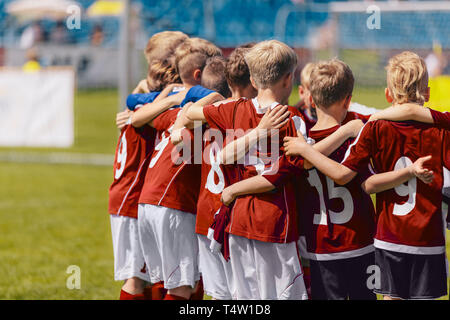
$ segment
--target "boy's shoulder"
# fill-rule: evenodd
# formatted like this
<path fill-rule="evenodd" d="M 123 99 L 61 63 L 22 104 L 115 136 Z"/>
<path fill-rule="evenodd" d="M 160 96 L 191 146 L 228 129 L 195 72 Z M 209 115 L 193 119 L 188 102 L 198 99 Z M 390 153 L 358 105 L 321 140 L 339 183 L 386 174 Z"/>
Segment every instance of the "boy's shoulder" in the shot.
<path fill-rule="evenodd" d="M 216 102 L 213 104 L 212 105 L 217 107 L 218 106 L 227 104 L 234 105 L 238 104 L 239 103 L 247 101 L 249 99 L 242 97 L 244 98 L 230 98 L 220 101 Z"/>
<path fill-rule="evenodd" d="M 343 122 L 342 123 L 344 124 L 352 120 L 361 120 L 365 123 L 369 120 L 370 116 L 371 115 L 367 115 L 352 111 L 348 111 L 346 116 Z"/>

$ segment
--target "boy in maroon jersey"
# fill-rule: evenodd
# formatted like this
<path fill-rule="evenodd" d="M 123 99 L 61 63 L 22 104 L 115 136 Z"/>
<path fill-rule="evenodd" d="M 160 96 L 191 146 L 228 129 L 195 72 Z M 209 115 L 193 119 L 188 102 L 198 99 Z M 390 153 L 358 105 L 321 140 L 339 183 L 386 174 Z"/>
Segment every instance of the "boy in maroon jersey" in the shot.
<path fill-rule="evenodd" d="M 209 227 L 213 221 L 214 215 L 221 206 L 220 194 L 224 187 L 237 179 L 235 166 L 223 166 L 220 161 L 219 154 L 222 146 L 224 134 L 215 128 L 209 128 L 203 136 L 204 142 L 200 192 L 197 208 L 196 231 L 199 243 L 199 261 L 206 293 L 216 299 L 231 299 L 234 293 L 231 268 L 230 262 L 225 260 L 222 256 L 210 250 L 210 241 L 207 237 Z M 243 98 L 242 94 L 246 94 L 248 98 L 252 98 L 256 95 L 256 91 L 250 82 L 250 77 L 244 55 L 254 45 L 245 45 L 234 50 L 228 59 L 225 75 L 222 75 L 231 89 L 232 98 L 216 103 L 217 105 Z M 272 112 L 267 112 L 259 123 L 258 128 L 266 129 L 282 127 L 287 121 L 288 112 L 277 117 L 276 109 Z M 184 126 L 191 127 L 195 124 L 184 117 L 177 128 Z M 203 106 L 200 101 L 191 107 L 196 108 L 196 105 Z M 179 135 L 175 140 L 172 136 L 172 141 L 179 142 Z M 216 74 L 215 79 L 220 75 Z"/>
<path fill-rule="evenodd" d="M 114 254 L 114 266 L 115 280 L 125 281 L 119 299 L 143 299 L 145 282 L 149 282 L 150 280 L 143 256 L 138 237 L 137 222 L 137 215 L 138 201 L 154 145 L 156 134 L 155 130 L 147 126 L 132 126 L 128 120 L 120 126 L 121 131 L 115 154 L 114 169 L 114 180 L 109 189 L 109 208 Z M 147 85 L 145 90 L 161 91 L 164 86 L 170 83 L 180 81 L 174 65 L 169 63 L 159 63 L 158 56 L 154 51 L 162 51 L 162 39 L 158 33 L 150 39 L 146 54 L 151 68 L 146 81 Z M 166 51 L 166 60 L 170 61 L 174 49 L 188 37 L 184 33 L 178 32 L 165 32 L 164 50 Z M 120 114 L 127 120 L 134 113 L 127 111 Z M 156 65 L 160 66 L 158 72 L 164 76 L 156 76 L 152 71 Z M 150 291 L 145 289 L 145 299 L 150 297 Z M 161 99 L 166 96 L 168 92 L 164 92 L 158 97 Z M 178 104 L 176 100 L 167 106 Z M 147 108 L 152 109 L 155 105 L 151 104 Z M 157 113 L 153 113 L 152 117 L 156 117 Z M 171 97 L 171 102 L 177 97 Z"/>
<path fill-rule="evenodd" d="M 161 114 L 150 123 L 160 134 L 160 139 L 152 155 L 139 201 L 139 237 L 152 282 L 164 281 L 164 287 L 169 291 L 164 299 L 169 300 L 190 299 L 196 283 L 199 279 L 199 272 L 197 264 L 198 246 L 194 231 L 195 223 L 196 204 L 198 196 L 200 167 L 192 162 L 192 157 L 187 159 L 180 156 L 174 146 L 170 141 L 170 135 L 178 115 L 183 110 L 178 108 L 166 111 Z M 189 89 L 187 96 L 193 90 L 197 90 L 202 77 L 202 72 L 208 58 L 217 55 L 222 55 L 220 49 L 203 39 L 191 38 L 181 45 L 176 51 L 176 63 L 184 88 Z M 207 99 L 224 99 L 221 95 L 216 93 L 212 93 L 205 98 L 208 103 L 212 101 Z M 147 122 L 146 116 L 143 112 L 139 121 Z"/>
<path fill-rule="evenodd" d="M 431 299 L 446 295 L 447 291 L 444 222 L 441 205 L 443 199 L 442 190 L 450 185 L 446 173 L 450 167 L 450 135 L 449 131 L 421 123 L 413 122 L 391 122 L 383 120 L 378 120 L 367 123 L 347 152 L 341 165 L 323 156 L 298 139 L 292 139 L 284 146 L 294 154 L 300 154 L 313 163 L 315 167 L 340 184 L 348 183 L 371 163 L 376 172 L 384 172 L 396 169 L 402 170 L 422 155 L 432 155 L 426 167 L 434 176 L 432 183 L 425 183 L 413 176 L 406 180 L 406 184 L 392 183 L 391 189 L 377 194 L 377 229 L 374 242 L 376 264 L 380 269 L 380 288 L 375 288 L 375 292 L 383 294 L 385 299 Z M 429 98 L 428 77 L 425 63 L 416 53 L 404 52 L 391 58 L 387 67 L 387 84 L 386 95 L 387 101 L 393 104 L 413 103 L 421 106 Z"/>
<path fill-rule="evenodd" d="M 363 299 L 370 300 L 377 298 L 366 285 L 366 271 L 368 267 L 374 264 L 373 239 L 375 220 L 375 213 L 370 196 L 364 193 L 360 185 L 371 172 L 364 172 L 360 177 L 344 187 L 336 187 L 332 181 L 312 167 L 299 178 L 301 207 L 299 210 L 300 222 L 306 242 L 306 256 L 310 257 L 311 275 L 311 296 L 313 300 Z M 309 137 L 318 142 L 335 132 L 339 127 L 354 119 L 364 119 L 364 116 L 348 111 L 353 90 L 354 78 L 351 69 L 339 59 L 325 62 L 319 62 L 314 65 L 310 75 L 310 91 L 309 102 L 317 112 L 318 120 L 309 133 Z M 328 156 L 338 162 L 342 159 L 347 148 L 354 138 L 347 140 Z"/>
<path fill-rule="evenodd" d="M 265 210 L 261 210 L 262 201 L 255 210 L 234 209 L 232 221 L 241 221 L 242 231 L 231 226 L 230 235 L 236 235 L 251 247 L 254 243 L 255 237 L 259 240 L 261 248 L 252 248 L 252 253 L 247 252 L 246 257 L 254 257 L 255 251 L 272 257 L 268 261 L 283 257 L 285 267 L 280 270 L 286 276 L 281 278 L 272 277 L 275 270 L 269 271 L 263 265 L 254 261 L 245 266 L 244 257 L 238 257 L 246 252 L 243 247 L 237 248 L 230 237 L 230 251 L 233 276 L 247 277 L 244 283 L 240 277 L 234 281 L 236 293 L 233 298 L 242 299 L 271 299 L 284 298 L 299 299 L 307 297 L 302 277 L 301 267 L 298 259 L 288 261 L 287 257 L 292 255 L 296 256 L 296 249 L 291 239 L 296 229 L 290 224 L 287 229 L 276 227 L 276 219 L 282 224 L 287 217 L 284 210 L 284 216 L 280 217 L 280 211 L 276 205 L 284 203 L 284 193 L 273 194 L 273 201 L 267 203 Z M 287 46 L 277 41 L 272 40 L 259 43 L 249 50 L 245 57 L 249 68 L 253 86 L 258 87 L 258 97 L 252 100 L 241 99 L 216 106 L 198 107 L 192 106 L 187 113 L 187 118 L 192 121 L 197 120 L 208 123 L 210 127 L 218 130 L 224 134 L 230 129 L 237 129 L 248 130 L 256 127 L 268 109 L 272 109 L 280 104 L 286 103 L 292 88 L 293 71 L 297 62 L 297 58 L 294 52 Z M 244 216 L 256 217 L 265 213 L 268 219 L 263 223 L 253 224 L 246 222 Z M 297 129 L 293 121 L 289 121 L 282 129 L 283 133 L 296 134 Z M 261 170 L 258 162 L 253 167 L 244 174 L 256 174 L 255 169 Z M 258 292 L 249 292 L 239 287 L 252 285 Z M 257 276 L 253 272 L 267 276 L 258 283 Z M 293 114 L 298 114 L 295 109 L 290 108 L 290 119 Z M 244 269 L 252 271 L 252 275 L 244 273 Z M 234 216 L 237 212 L 239 217 Z"/>
<path fill-rule="evenodd" d="M 197 202 L 196 231 L 198 239 L 199 251 L 199 265 L 202 275 L 205 293 L 216 300 L 228 300 L 232 298 L 233 289 L 231 267 L 229 262 L 225 261 L 223 257 L 210 251 L 210 242 L 206 237 L 214 215 L 221 206 L 220 194 L 229 179 L 233 179 L 234 171 L 223 167 L 217 160 L 217 156 L 222 146 L 220 142 L 213 139 L 221 134 L 216 130 L 209 127 L 203 135 L 203 142 L 204 158 L 201 164 L 201 180 L 199 197 Z M 207 69 L 209 65 L 206 66 L 202 76 L 202 84 L 211 88 L 217 87 L 218 90 L 222 85 L 212 85 L 212 83 L 220 84 L 224 83 L 231 92 L 232 97 L 224 101 L 240 99 L 243 94 L 249 94 L 248 98 L 252 98 L 256 95 L 256 91 L 251 84 L 247 66 L 244 59 L 244 53 L 248 51 L 248 47 L 237 47 L 230 55 L 225 64 L 225 69 L 219 68 L 220 65 Z M 185 126 L 190 127 L 194 126 L 182 115 L 179 123 L 175 124 L 171 139 L 174 144 L 181 142 L 181 134 L 176 133 Z M 222 89 L 221 93 L 225 96 L 226 90 Z M 215 61 L 216 65 L 221 61 Z"/>
<path fill-rule="evenodd" d="M 292 184 L 288 183 L 285 189 L 262 196 L 250 196 L 237 199 L 231 213 L 231 222 L 226 229 L 230 236 L 230 260 L 232 267 L 235 289 L 234 299 L 306 299 L 307 295 L 302 276 L 302 271 L 296 246 L 297 234 L 295 209 Z M 222 132 L 223 136 L 227 134 L 236 137 L 236 131 L 249 131 L 247 136 L 269 135 L 267 131 L 260 132 L 258 125 L 265 115 L 272 112 L 278 114 L 285 123 L 278 135 L 272 136 L 274 146 L 281 142 L 280 137 L 305 130 L 305 124 L 300 113 L 294 107 L 282 107 L 279 103 L 286 103 L 292 89 L 292 77 L 297 58 L 293 50 L 281 42 L 273 40 L 262 42 L 254 46 L 245 56 L 250 72 L 253 86 L 258 87 L 258 96 L 251 100 L 243 99 L 205 107 L 195 103 L 188 111 L 186 116 L 191 122 L 196 121 L 207 122 L 209 126 Z M 276 154 L 281 151 L 277 147 L 274 151 L 257 150 L 257 161 L 248 161 L 238 166 L 237 171 L 241 175 L 240 179 L 263 172 L 266 167 L 270 167 L 277 158 Z M 289 111 L 288 123 L 281 117 Z M 260 157 L 270 160 L 265 163 Z M 262 261 L 270 261 L 269 265 Z M 279 271 L 283 275 L 276 276 Z"/>
<path fill-rule="evenodd" d="M 298 203 L 300 215 L 300 226 L 308 247 L 304 248 L 303 241 L 299 242 L 301 254 L 311 259 L 311 289 L 312 299 L 373 299 L 376 297 L 367 289 L 365 279 L 367 266 L 373 264 L 373 238 L 374 212 L 370 197 L 362 194 L 359 184 L 355 184 L 347 189 L 341 188 L 336 188 L 328 183 L 322 184 L 324 177 L 319 177 L 316 169 L 304 174 L 309 178 L 300 175 L 297 181 L 300 189 Z M 333 61 L 329 63 L 317 63 L 311 75 L 312 80 L 311 93 L 316 96 L 321 97 L 325 96 L 327 108 L 318 107 L 311 98 L 310 104 L 316 108 L 319 120 L 309 135 L 318 142 L 337 131 L 341 123 L 345 124 L 352 120 L 365 117 L 354 113 L 347 113 L 354 81 L 351 71 L 346 65 L 339 61 Z M 225 203 L 229 202 L 239 195 L 253 193 L 260 187 L 268 186 L 267 191 L 274 189 L 276 185 L 279 189 L 283 184 L 289 171 L 282 175 L 280 171 L 275 175 L 264 175 L 240 182 L 224 190 L 222 196 Z M 339 143 L 340 147 L 329 156 L 335 158 L 343 157 L 345 150 L 353 139 L 346 138 Z M 330 198 L 345 199 L 344 208 L 339 207 L 342 201 L 335 203 L 323 200 L 324 196 L 328 196 L 329 192 L 334 193 Z M 326 218 L 326 213 L 335 210 L 333 217 L 337 215 L 337 219 L 332 220 Z M 353 203 L 353 198 L 362 198 L 360 202 Z M 359 213 L 360 210 L 363 214 L 354 215 L 354 206 Z M 292 168 L 294 174 L 299 168 Z M 347 217 L 339 220 L 339 215 Z M 353 231 L 363 228 L 360 232 Z"/>

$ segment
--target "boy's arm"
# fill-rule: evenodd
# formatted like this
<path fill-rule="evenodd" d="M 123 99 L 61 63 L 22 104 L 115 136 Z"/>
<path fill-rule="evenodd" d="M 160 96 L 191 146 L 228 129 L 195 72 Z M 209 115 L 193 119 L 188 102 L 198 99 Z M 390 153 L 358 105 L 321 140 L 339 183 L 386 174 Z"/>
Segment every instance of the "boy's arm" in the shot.
<path fill-rule="evenodd" d="M 229 205 L 235 198 L 242 195 L 264 193 L 272 190 L 276 187 L 262 176 L 258 175 L 238 182 L 226 188 L 222 191 L 221 200 L 225 205 Z"/>
<path fill-rule="evenodd" d="M 185 122 L 186 113 L 188 110 L 193 104 L 194 103 L 190 102 L 184 105 L 180 114 L 177 118 L 173 126 L 173 128 L 170 137 L 171 141 L 174 145 L 178 145 L 183 140 L 182 136 L 182 132 L 184 128 L 187 128 L 183 125 Z"/>
<path fill-rule="evenodd" d="M 409 180 L 414 177 L 416 177 L 423 181 L 424 183 L 428 184 L 432 182 L 434 177 L 433 172 L 423 167 L 424 162 L 431 160 L 431 156 L 426 156 L 418 159 L 411 165 L 405 168 L 401 169 L 378 174 L 372 175 L 361 184 L 362 189 L 369 194 L 373 193 L 377 193 L 394 188 L 403 183 Z"/>
<path fill-rule="evenodd" d="M 192 121 L 187 115 L 191 109 L 199 107 L 203 110 L 203 106 L 209 105 L 215 103 L 215 102 L 224 100 L 223 96 L 219 93 L 213 92 L 194 103 L 187 103 L 183 108 L 182 112 L 175 122 L 171 135 L 171 142 L 175 145 L 179 144 L 182 140 L 182 131 L 184 128 L 193 129 L 196 121 Z"/>
<path fill-rule="evenodd" d="M 147 84 L 147 80 L 146 79 L 142 79 L 138 84 L 134 90 L 133 89 L 132 94 L 150 93 L 148 92 L 150 92 Z"/>
<path fill-rule="evenodd" d="M 434 121 L 430 109 L 423 107 L 419 105 L 415 104 L 406 103 L 400 105 L 392 106 L 374 114 L 370 117 L 369 121 L 380 120 L 403 121 L 412 120 L 420 122 L 429 123 L 433 123 Z"/>
<path fill-rule="evenodd" d="M 214 92 L 199 100 L 192 105 L 186 113 L 185 120 L 183 125 L 187 127 L 192 127 L 195 121 L 200 121 L 203 123 L 207 122 L 205 116 L 203 112 L 203 107 L 225 99 L 222 95 L 216 92 Z"/>
<path fill-rule="evenodd" d="M 181 87 L 184 85 L 176 83 L 172 83 L 172 84 L 167 85 L 154 100 L 153 102 L 157 102 L 164 99 L 164 98 L 168 97 L 171 92 L 177 87 Z M 185 90 L 181 90 L 179 91 L 183 91 Z"/>
<path fill-rule="evenodd" d="M 131 122 L 131 117 L 133 112 L 128 109 L 125 110 L 116 114 L 116 125 L 120 131 L 126 124 L 128 124 L 130 120 Z"/>
<path fill-rule="evenodd" d="M 341 127 L 332 134 L 319 142 L 313 145 L 313 148 L 321 153 L 326 156 L 328 156 L 332 153 L 348 139 L 357 136 L 364 124 L 360 119 L 350 121 Z M 304 168 L 307 169 L 314 167 L 314 165 L 305 159 L 304 164 Z M 295 150 L 291 150 L 292 153 Z M 290 155 L 295 155 L 291 153 Z"/>
<path fill-rule="evenodd" d="M 238 139 L 232 141 L 225 146 L 220 153 L 219 158 L 223 164 L 231 164 L 235 163 L 246 155 L 250 149 L 256 145 L 260 139 L 264 139 L 271 135 L 271 130 L 278 130 L 284 126 L 289 120 L 290 112 L 287 106 L 278 105 L 277 107 L 267 110 L 257 127 Z"/>
<path fill-rule="evenodd" d="M 301 155 L 306 160 L 310 162 L 313 166 L 339 184 L 344 185 L 351 181 L 358 173 L 337 162 L 331 159 L 312 147 L 300 136 L 296 138 L 290 137 L 285 137 L 284 142 L 285 154 L 288 156 L 294 156 Z"/>
<path fill-rule="evenodd" d="M 131 124 L 135 127 L 141 127 L 146 124 L 151 125 L 151 121 L 163 112 L 174 106 L 179 105 L 184 98 L 186 92 L 185 90 L 175 94 L 167 97 L 158 101 L 146 104 L 142 107 L 136 110 L 133 114 L 131 118 Z"/>

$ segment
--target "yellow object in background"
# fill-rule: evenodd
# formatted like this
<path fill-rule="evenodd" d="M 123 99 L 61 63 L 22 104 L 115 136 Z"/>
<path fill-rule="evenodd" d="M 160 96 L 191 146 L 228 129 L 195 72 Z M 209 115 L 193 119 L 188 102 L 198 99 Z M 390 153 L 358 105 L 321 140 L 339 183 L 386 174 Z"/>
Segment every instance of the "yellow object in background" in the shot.
<path fill-rule="evenodd" d="M 87 10 L 88 17 L 109 16 L 119 16 L 123 10 L 124 6 L 124 5 L 123 1 L 117 0 L 98 0 L 92 4 Z"/>
<path fill-rule="evenodd" d="M 439 111 L 450 111 L 450 76 L 443 75 L 436 77 L 429 79 L 430 95 L 430 100 L 424 105 L 426 106 Z"/>
<path fill-rule="evenodd" d="M 34 60 L 31 60 L 27 62 L 22 66 L 23 71 L 28 72 L 35 72 L 40 70 L 41 68 L 40 63 Z"/>

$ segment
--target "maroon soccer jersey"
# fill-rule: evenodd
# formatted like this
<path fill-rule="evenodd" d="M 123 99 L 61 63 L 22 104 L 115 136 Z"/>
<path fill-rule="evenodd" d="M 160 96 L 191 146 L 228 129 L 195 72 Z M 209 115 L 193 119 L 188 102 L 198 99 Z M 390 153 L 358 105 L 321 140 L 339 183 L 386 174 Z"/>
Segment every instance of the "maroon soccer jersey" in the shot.
<path fill-rule="evenodd" d="M 238 197 L 232 210 L 230 221 L 227 231 L 232 234 L 261 241 L 282 243 L 294 241 L 298 239 L 297 220 L 293 184 L 288 182 L 280 188 L 268 193 Z M 239 99 L 239 100 L 215 106 L 207 106 L 203 110 L 208 123 L 222 131 L 229 129 L 247 131 L 256 127 L 267 109 L 261 108 L 256 100 Z M 297 109 L 290 107 L 290 120 L 287 125 L 280 130 L 278 135 L 267 141 L 265 148 L 260 146 L 253 155 L 252 151 L 247 154 L 242 172 L 243 179 L 262 173 L 269 170 L 282 153 L 283 137 L 288 136 L 297 136 L 297 130 L 306 130 L 306 125 L 301 115 Z M 270 107 L 275 107 L 279 103 L 275 103 Z"/>
<path fill-rule="evenodd" d="M 109 189 L 109 213 L 112 214 L 137 218 L 138 201 L 144 182 L 145 176 L 154 145 L 156 135 L 156 131 L 147 125 L 141 128 L 134 128 L 131 124 L 127 124 L 121 131 L 116 150 L 114 164 L 114 180 Z"/>
<path fill-rule="evenodd" d="M 197 206 L 196 229 L 196 233 L 207 235 L 209 228 L 213 222 L 215 213 L 219 210 L 222 204 L 221 199 L 222 190 L 231 184 L 238 181 L 236 165 L 225 165 L 221 164 L 217 157 L 224 145 L 223 140 L 225 133 L 212 126 L 206 130 L 203 136 L 203 157 L 201 167 L 201 180 L 199 196 Z"/>
<path fill-rule="evenodd" d="M 308 257 L 315 260 L 331 260 L 355 257 L 373 251 L 373 239 L 375 232 L 375 210 L 370 196 L 361 189 L 361 183 L 367 179 L 371 174 L 368 168 L 349 183 L 343 186 L 338 185 L 331 179 L 313 167 L 300 177 L 301 185 L 299 211 L 302 228 L 306 241 Z M 318 142 L 327 137 L 337 130 L 339 126 L 323 130 L 311 130 L 308 136 Z M 354 139 L 347 140 L 328 157 L 338 162 L 342 161 L 346 151 Z M 358 114 L 349 113 L 348 120 L 358 118 Z"/>
<path fill-rule="evenodd" d="M 193 151 L 189 156 L 187 160 L 180 157 L 179 152 L 175 150 L 176 147 L 170 142 L 170 133 L 178 114 L 182 109 L 171 109 L 164 112 L 152 121 L 152 126 L 161 134 L 159 141 L 155 146 L 148 168 L 140 198 L 139 203 L 151 204 L 179 210 L 195 214 L 198 197 L 200 182 L 200 166 L 192 163 Z"/>
<path fill-rule="evenodd" d="M 435 124 L 440 127 L 449 130 L 450 128 L 450 112 L 441 112 L 431 109 L 429 109 L 433 118 Z"/>
<path fill-rule="evenodd" d="M 354 171 L 361 172 L 371 163 L 376 172 L 385 172 L 406 167 L 422 156 L 431 155 L 432 159 L 426 163 L 426 167 L 434 171 L 435 178 L 431 184 L 426 184 L 415 177 L 406 183 L 377 194 L 377 201 L 376 205 L 378 222 L 375 240 L 375 247 L 393 251 L 420 254 L 439 254 L 445 252 L 445 244 L 442 208 L 442 190 L 448 182 L 444 177 L 445 173 L 450 167 L 450 134 L 448 130 L 440 129 L 434 126 L 411 121 L 407 122 L 393 122 L 382 120 L 378 120 L 365 125 L 357 138 L 347 152 L 343 164 Z"/>

